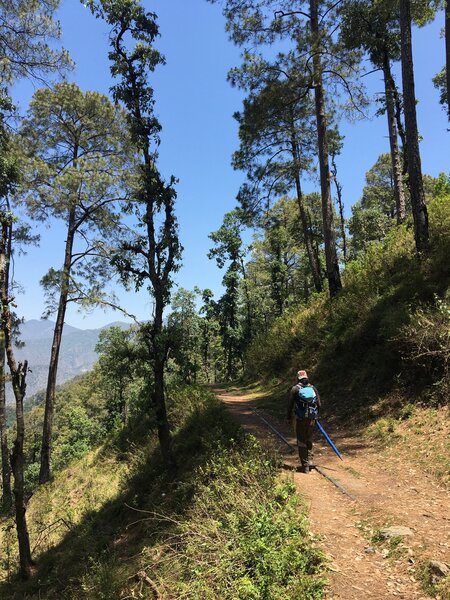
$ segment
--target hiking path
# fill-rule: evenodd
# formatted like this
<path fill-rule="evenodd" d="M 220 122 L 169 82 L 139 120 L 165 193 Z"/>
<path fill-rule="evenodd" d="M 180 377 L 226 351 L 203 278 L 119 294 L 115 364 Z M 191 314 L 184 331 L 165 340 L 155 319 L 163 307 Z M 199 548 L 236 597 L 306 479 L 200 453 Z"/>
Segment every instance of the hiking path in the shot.
<path fill-rule="evenodd" d="M 410 463 L 394 448 L 380 448 L 362 438 L 355 438 L 343 429 L 326 429 L 343 456 L 343 461 L 338 459 L 319 432 L 315 432 L 314 449 L 314 462 L 350 494 L 345 494 L 314 469 L 308 474 L 297 472 L 298 456 L 258 417 L 259 413 L 295 447 L 296 439 L 288 423 L 278 421 L 273 416 L 261 411 L 255 412 L 256 403 L 254 396 L 237 390 L 231 392 L 216 388 L 215 392 L 235 419 L 249 432 L 279 453 L 283 472 L 293 480 L 299 493 L 306 499 L 309 510 L 310 531 L 327 558 L 327 600 L 349 600 L 397 598 L 408 600 L 424 600 L 430 598 L 423 590 L 419 580 L 420 565 L 429 560 L 450 565 L 450 501 L 448 492 L 415 464 Z M 377 543 L 372 537 L 382 529 L 391 526 L 403 526 L 409 529 L 408 535 Z"/>

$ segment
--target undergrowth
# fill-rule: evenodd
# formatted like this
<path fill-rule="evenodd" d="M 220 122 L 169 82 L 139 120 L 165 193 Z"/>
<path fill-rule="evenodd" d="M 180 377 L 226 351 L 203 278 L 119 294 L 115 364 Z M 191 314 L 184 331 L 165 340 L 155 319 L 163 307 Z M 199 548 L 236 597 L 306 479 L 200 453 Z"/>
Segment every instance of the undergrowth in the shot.
<path fill-rule="evenodd" d="M 444 484 L 450 484 L 449 437 L 450 353 L 450 195 L 434 199 L 429 205 L 430 249 L 426 254 L 418 254 L 415 249 L 411 222 L 393 229 L 383 243 L 372 243 L 361 256 L 347 264 L 342 276 L 343 288 L 336 297 L 330 300 L 327 292 L 314 295 L 307 305 L 296 306 L 276 320 L 267 334 L 253 339 L 246 356 L 247 382 L 257 379 L 258 405 L 280 419 L 285 418 L 287 393 L 296 381 L 296 371 L 306 369 L 312 382 L 319 390 L 322 402 L 321 417 L 339 446 L 341 432 L 361 436 L 369 445 L 394 446 L 409 460 L 418 464 Z"/>
<path fill-rule="evenodd" d="M 433 199 L 429 206 L 430 250 L 425 254 L 418 254 L 415 249 L 411 222 L 393 229 L 383 243 L 372 243 L 361 256 L 347 264 L 342 276 L 343 288 L 336 297 L 330 300 L 327 292 L 314 295 L 307 304 L 293 308 L 278 319 L 267 334 L 253 339 L 246 356 L 247 378 L 277 379 L 295 383 L 295 374 L 299 368 L 305 368 L 325 399 L 325 405 L 332 406 L 334 415 L 358 425 L 380 417 L 372 408 L 393 392 L 403 399 L 387 418 L 395 417 L 395 409 L 400 409 L 402 404 L 421 403 L 427 406 L 439 406 L 449 401 L 450 316 L 450 262 L 450 196 Z"/>
<path fill-rule="evenodd" d="M 261 447 L 254 439 L 249 438 L 227 448 L 217 446 L 208 462 L 196 470 L 194 478 L 195 493 L 191 506 L 183 519 L 177 519 L 171 514 L 150 513 L 142 516 L 147 522 L 167 525 L 170 531 L 168 543 L 166 535 L 157 544 L 144 548 L 142 565 L 152 577 L 161 597 L 168 598 L 217 599 L 224 598 L 248 600 L 259 599 L 275 600 L 301 598 L 310 599 L 322 597 L 323 580 L 320 576 L 321 557 L 311 546 L 294 485 L 287 480 L 277 484 L 274 463 L 262 454 Z"/>
<path fill-rule="evenodd" d="M 437 576 L 433 565 L 433 561 L 425 561 L 420 566 L 418 573 L 419 578 L 421 582 L 425 592 L 434 598 L 439 598 L 442 600 L 450 600 L 450 572 L 445 576 L 441 575 Z"/>
<path fill-rule="evenodd" d="M 123 433 L 114 442 L 77 462 L 61 473 L 52 484 L 40 488 L 30 502 L 29 515 L 32 545 L 36 546 L 37 571 L 32 581 L 22 585 L 15 577 L 15 566 L 11 557 L 0 586 L 0 596 L 13 600 L 118 600 L 122 598 L 189 598 L 201 600 L 271 600 L 318 599 L 323 596 L 322 557 L 310 542 L 302 507 L 290 480 L 279 481 L 276 461 L 264 452 L 254 439 L 245 437 L 225 413 L 219 402 L 207 391 L 190 388 L 178 388 L 171 393 L 170 409 L 174 430 L 174 447 L 178 468 L 171 472 L 163 469 L 155 432 Z M 9 544 L 9 557 L 13 556 L 13 538 L 5 532 L 0 538 L 1 545 Z"/>

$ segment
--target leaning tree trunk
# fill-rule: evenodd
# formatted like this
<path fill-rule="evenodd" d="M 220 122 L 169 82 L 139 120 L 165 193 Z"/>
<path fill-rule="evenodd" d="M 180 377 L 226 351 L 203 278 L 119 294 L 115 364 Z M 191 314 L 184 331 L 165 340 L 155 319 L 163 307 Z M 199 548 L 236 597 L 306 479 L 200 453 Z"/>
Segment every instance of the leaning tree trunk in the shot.
<path fill-rule="evenodd" d="M 299 171 L 300 171 L 300 161 L 298 145 L 293 130 L 291 133 L 291 145 L 294 162 L 296 191 L 300 218 L 302 226 L 304 240 L 310 267 L 316 291 L 321 293 L 322 289 L 322 280 L 318 263 L 315 256 L 313 246 L 311 232 L 309 226 L 304 204 Z"/>
<path fill-rule="evenodd" d="M 391 159 L 393 172 L 394 186 L 394 193 L 396 205 L 397 224 L 401 224 L 405 220 L 406 212 L 405 198 L 402 177 L 402 171 L 398 141 L 394 102 L 395 87 L 390 67 L 389 59 L 385 51 L 383 59 L 383 69 L 385 89 L 386 105 L 388 124 L 390 147 Z"/>
<path fill-rule="evenodd" d="M 408 165 L 408 171 L 414 226 L 414 232 L 416 247 L 419 252 L 428 248 L 429 237 L 427 208 L 425 202 L 422 174 L 417 123 L 412 49 L 410 0 L 400 0 L 401 57 L 404 107 Z"/>
<path fill-rule="evenodd" d="M 75 209 L 73 206 L 70 211 L 66 243 L 64 264 L 61 279 L 61 290 L 51 350 L 47 384 L 41 452 L 41 458 L 39 478 L 39 483 L 43 484 L 49 481 L 51 477 L 51 455 L 53 431 L 54 400 L 55 398 L 58 364 L 69 291 L 72 255 L 75 232 Z"/>
<path fill-rule="evenodd" d="M 319 39 L 320 37 L 318 11 L 318 0 L 310 0 L 310 17 L 312 41 L 314 90 L 318 141 L 318 147 L 322 204 L 322 210 L 327 278 L 331 297 L 336 295 L 342 286 L 340 276 L 336 245 L 336 234 L 334 225 L 329 165 L 329 155 L 327 133 L 327 126 L 324 95 Z"/>

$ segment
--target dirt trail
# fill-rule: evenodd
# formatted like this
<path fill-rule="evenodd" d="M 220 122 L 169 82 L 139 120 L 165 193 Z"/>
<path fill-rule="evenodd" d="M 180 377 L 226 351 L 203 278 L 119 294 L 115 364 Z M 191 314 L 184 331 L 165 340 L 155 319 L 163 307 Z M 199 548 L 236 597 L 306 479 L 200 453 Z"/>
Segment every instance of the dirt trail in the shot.
<path fill-rule="evenodd" d="M 350 600 L 396 598 L 419 600 L 427 598 L 416 579 L 416 569 L 422 560 L 430 559 L 450 563 L 450 495 L 421 470 L 407 463 L 392 450 L 376 450 L 361 439 L 349 438 L 344 431 L 328 431 L 344 457 L 341 462 L 316 432 L 314 445 L 315 455 L 314 461 L 329 475 L 340 483 L 356 500 L 346 496 L 316 471 L 306 475 L 289 468 L 298 465 L 298 458 L 253 412 L 255 401 L 238 392 L 231 393 L 216 389 L 217 394 L 240 424 L 264 442 L 278 449 L 287 473 L 291 473 L 298 490 L 308 501 L 311 530 L 329 560 L 328 587 L 327 600 Z M 383 548 L 372 545 L 368 531 L 392 525 L 407 526 L 414 534 L 404 538 L 395 558 L 394 551 L 387 557 L 388 543 Z M 287 424 L 277 422 L 271 417 L 266 418 L 295 446 L 295 438 Z"/>

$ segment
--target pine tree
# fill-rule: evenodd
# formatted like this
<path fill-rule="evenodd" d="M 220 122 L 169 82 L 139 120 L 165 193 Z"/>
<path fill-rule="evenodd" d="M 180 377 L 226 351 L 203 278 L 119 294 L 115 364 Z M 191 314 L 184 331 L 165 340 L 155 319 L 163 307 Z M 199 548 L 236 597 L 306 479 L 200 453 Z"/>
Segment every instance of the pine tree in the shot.
<path fill-rule="evenodd" d="M 403 171 L 398 141 L 398 131 L 395 104 L 398 93 L 391 68 L 391 62 L 400 60 L 400 34 L 398 18 L 398 9 L 392 2 L 384 1 L 375 6 L 359 0 L 348 0 L 344 5 L 342 11 L 343 20 L 340 35 L 345 45 L 350 48 L 362 48 L 367 52 L 374 67 L 382 70 L 385 90 L 384 101 L 387 118 L 396 205 L 396 216 L 398 225 L 403 222 L 406 216 L 405 193 L 402 176 Z"/>
<path fill-rule="evenodd" d="M 9 492 L 9 470 L 4 463 L 7 451 L 4 420 L 5 377 L 4 373 L 5 353 L 11 374 L 14 394 L 16 399 L 16 416 L 17 432 L 11 459 L 11 464 L 14 476 L 14 494 L 21 574 L 24 579 L 31 575 L 32 562 L 25 513 L 23 442 L 24 437 L 23 400 L 26 388 L 27 362 L 16 364 L 14 355 L 12 338 L 14 330 L 15 317 L 11 310 L 9 271 L 9 261 L 13 250 L 14 218 L 9 203 L 9 193 L 18 180 L 18 166 L 14 167 L 15 159 L 9 149 L 8 131 L 5 127 L 5 117 L 12 107 L 7 89 L 16 79 L 25 78 L 42 82 L 43 78 L 56 72 L 60 74 L 72 65 L 66 51 L 55 49 L 54 41 L 60 38 L 59 24 L 54 21 L 54 14 L 59 5 L 59 0 L 0 0 L 0 54 L 1 58 L 0 77 L 1 86 L 0 93 L 0 179 L 1 219 L 0 284 L 2 329 L 0 345 L 1 358 L 0 397 L 0 423 L 3 467 L 2 474 L 6 481 L 6 493 Z M 19 239 L 26 232 L 16 227 Z"/>
<path fill-rule="evenodd" d="M 225 354 L 226 370 L 226 377 L 229 381 L 237 376 L 242 355 L 244 340 L 239 314 L 239 299 L 240 281 L 245 275 L 243 271 L 243 258 L 244 252 L 241 234 L 243 227 L 238 211 L 235 210 L 225 214 L 222 226 L 216 231 L 210 234 L 210 239 L 214 242 L 214 246 L 208 254 L 208 258 L 214 258 L 219 268 L 223 268 L 228 265 L 222 281 L 225 291 L 218 303 L 218 310 L 221 327 L 222 342 Z M 247 314 L 247 318 L 251 320 L 251 310 Z"/>
<path fill-rule="evenodd" d="M 254 54 L 249 47 L 269 48 L 268 52 L 273 56 L 270 46 L 280 40 L 289 47 L 283 53 L 292 57 L 300 73 L 304 74 L 307 80 L 306 91 L 312 91 L 314 97 L 316 140 L 320 171 L 322 206 L 322 215 L 325 244 L 326 270 L 330 295 L 335 295 L 341 286 L 336 244 L 336 235 L 331 193 L 331 175 L 329 161 L 329 129 L 331 125 L 330 116 L 333 112 L 333 99 L 339 98 L 341 89 L 352 109 L 361 112 L 364 101 L 360 88 L 354 84 L 358 61 L 354 52 L 348 52 L 335 43 L 334 33 L 336 26 L 336 8 L 339 3 L 329 6 L 316 0 L 293 2 L 289 0 L 226 0 L 224 11 L 227 22 L 227 28 L 233 41 L 244 49 L 243 53 L 244 57 Z M 305 93 L 305 87 L 297 90 L 299 96 Z"/>
<path fill-rule="evenodd" d="M 47 314 L 57 313 L 50 359 L 46 395 L 40 478 L 40 484 L 49 481 L 51 474 L 51 452 L 54 402 L 59 355 L 67 307 L 71 302 L 85 307 L 99 304 L 105 301 L 103 289 L 110 277 L 107 241 L 118 222 L 118 202 L 126 196 L 123 186 L 130 161 L 127 154 L 127 131 L 123 114 L 104 96 L 94 92 L 82 92 L 75 84 L 61 83 L 51 90 L 45 88 L 35 91 L 27 116 L 21 127 L 21 142 L 27 149 L 26 174 L 23 189 L 29 214 L 35 219 L 45 221 L 57 219 L 63 222 L 67 231 L 61 268 L 52 267 L 42 280 L 47 297 Z"/>
<path fill-rule="evenodd" d="M 21 78 L 43 81 L 43 77 L 56 73 L 63 73 L 71 64 L 67 51 L 56 48 L 54 42 L 60 38 L 61 32 L 59 25 L 54 16 L 60 4 L 60 0 L 0 0 L 0 55 L 2 59 L 0 71 L 0 80 L 5 84 Z"/>
<path fill-rule="evenodd" d="M 175 180 L 173 176 L 167 184 L 159 173 L 156 163 L 160 126 L 153 112 L 153 90 L 148 81 L 148 74 L 165 61 L 153 45 L 159 33 L 155 13 L 146 13 L 137 0 L 92 0 L 88 4 L 95 15 L 105 20 L 111 27 L 110 39 L 111 45 L 109 56 L 111 63 L 111 73 L 118 81 L 112 88 L 114 100 L 122 104 L 127 114 L 132 141 L 139 163 L 136 169 L 128 210 L 138 219 L 138 233 L 131 232 L 122 242 L 113 262 L 125 283 L 133 281 L 136 289 L 146 286 L 154 301 L 153 319 L 147 329 L 148 357 L 152 356 L 153 384 L 152 403 L 156 412 L 159 441 L 165 463 L 169 466 L 174 464 L 171 436 L 166 407 L 164 383 L 164 373 L 169 347 L 169 342 L 163 319 L 163 312 L 169 301 L 173 274 L 176 270 L 181 253 L 175 213 Z"/>
<path fill-rule="evenodd" d="M 244 102 L 244 111 L 234 114 L 240 125 L 239 132 L 241 143 L 240 150 L 233 155 L 233 166 L 246 170 L 248 182 L 242 186 L 238 197 L 244 210 L 248 213 L 264 214 L 272 203 L 272 198 L 286 193 L 294 187 L 297 200 L 297 208 L 300 218 L 303 239 L 309 260 L 309 266 L 315 285 L 316 291 L 322 291 L 322 275 L 313 248 L 302 187 L 303 172 L 309 172 L 314 151 L 314 132 L 311 121 L 314 113 L 312 103 L 307 90 L 307 82 L 299 83 L 297 71 L 290 71 L 280 58 L 275 65 L 251 57 L 251 66 L 245 63 L 240 73 L 235 69 L 231 78 L 236 82 L 240 78 L 246 80 L 245 86 L 259 87 L 258 92 L 253 92 Z M 307 92 L 299 96 L 298 91 L 303 86 Z M 250 84 L 248 71 L 251 67 L 253 74 Z"/>

